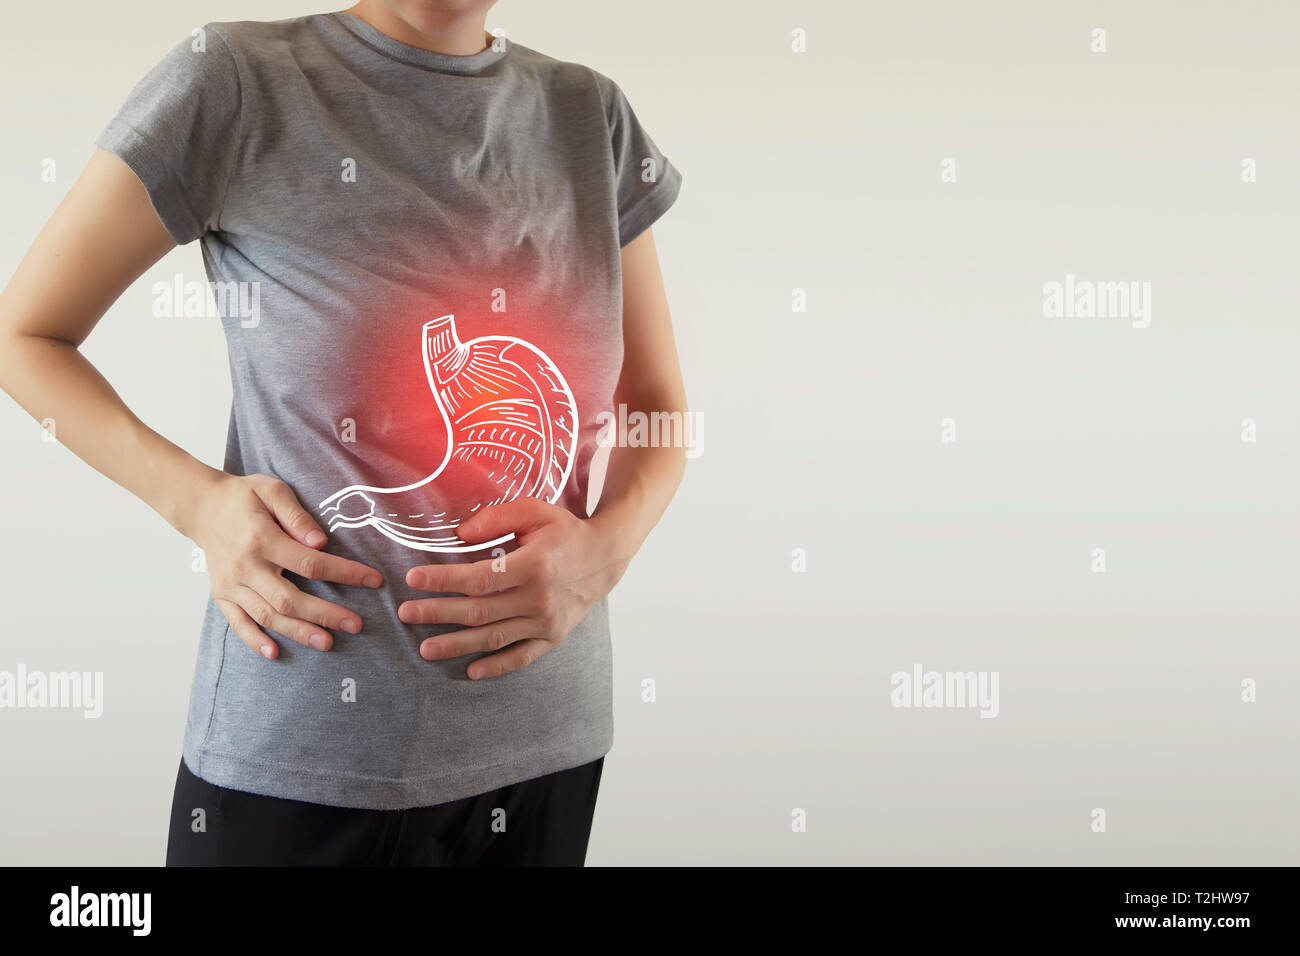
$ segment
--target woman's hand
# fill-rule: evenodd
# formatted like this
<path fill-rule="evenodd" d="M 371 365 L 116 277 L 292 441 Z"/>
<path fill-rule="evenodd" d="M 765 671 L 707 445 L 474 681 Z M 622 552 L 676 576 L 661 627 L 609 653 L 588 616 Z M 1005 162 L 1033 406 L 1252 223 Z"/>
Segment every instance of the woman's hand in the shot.
<path fill-rule="evenodd" d="M 406 601 L 398 608 L 401 621 L 411 624 L 461 624 L 465 629 L 426 639 L 420 646 L 421 657 L 433 661 L 486 651 L 498 652 L 471 662 L 466 675 L 475 680 L 519 670 L 560 645 L 567 634 L 618 581 L 628 566 L 601 525 L 579 518 L 563 508 L 534 499 L 526 498 L 485 509 L 458 527 L 457 534 L 468 543 L 489 541 L 514 531 L 521 547 L 502 558 L 490 558 L 470 564 L 417 566 L 408 572 L 406 582 L 413 589 L 466 595 Z"/>
<path fill-rule="evenodd" d="M 275 631 L 297 642 L 324 651 L 333 647 L 332 629 L 357 634 L 363 625 L 358 615 L 332 603 L 302 592 L 281 575 L 285 570 L 305 578 L 375 588 L 382 585 L 382 574 L 366 565 L 319 551 L 327 537 L 284 482 L 265 475 L 240 477 L 218 472 L 207 489 L 194 499 L 193 511 L 184 522 L 186 532 L 204 550 L 214 599 L 233 630 L 249 648 L 272 660 L 278 656 L 278 646 L 262 629 Z"/>

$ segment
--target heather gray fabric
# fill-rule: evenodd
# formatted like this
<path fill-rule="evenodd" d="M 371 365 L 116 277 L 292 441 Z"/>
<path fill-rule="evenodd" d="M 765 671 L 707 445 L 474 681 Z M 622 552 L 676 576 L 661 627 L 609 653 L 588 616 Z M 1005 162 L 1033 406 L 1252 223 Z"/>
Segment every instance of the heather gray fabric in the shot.
<path fill-rule="evenodd" d="M 433 474 L 452 440 L 425 373 L 422 329 L 428 321 L 452 314 L 461 345 L 479 337 L 517 337 L 545 355 L 570 388 L 578 425 L 571 441 L 563 412 L 547 411 L 552 449 L 551 465 L 558 504 L 583 517 L 599 412 L 609 409 L 622 362 L 620 248 L 653 223 L 676 199 L 682 177 L 646 135 L 617 85 L 593 70 L 510 43 L 470 56 L 444 56 L 400 44 L 350 14 L 334 13 L 271 23 L 217 23 L 177 46 L 136 88 L 96 144 L 120 156 L 140 177 L 162 222 L 178 243 L 200 239 L 208 277 L 214 283 L 247 282 L 221 318 L 228 342 L 234 395 L 225 466 L 233 474 L 270 474 L 287 482 L 310 511 L 350 484 L 396 489 Z M 397 809 L 449 801 L 594 760 L 612 747 L 611 651 L 606 602 L 599 603 L 557 649 L 521 672 L 477 683 L 464 676 L 471 657 L 432 663 L 419 658 L 418 644 L 439 628 L 401 624 L 395 608 L 411 596 L 404 573 L 415 564 L 483 559 L 490 554 L 420 551 L 367 525 L 333 530 L 327 550 L 379 567 L 387 581 L 380 592 L 290 578 L 302 589 L 356 610 L 365 621 L 361 635 L 336 634 L 334 650 L 323 654 L 280 637 L 281 658 L 268 662 L 245 647 L 210 601 L 205 614 L 184 744 L 185 762 L 199 777 L 224 787 L 339 806 Z M 436 481 L 419 491 L 433 516 L 449 508 Z"/>

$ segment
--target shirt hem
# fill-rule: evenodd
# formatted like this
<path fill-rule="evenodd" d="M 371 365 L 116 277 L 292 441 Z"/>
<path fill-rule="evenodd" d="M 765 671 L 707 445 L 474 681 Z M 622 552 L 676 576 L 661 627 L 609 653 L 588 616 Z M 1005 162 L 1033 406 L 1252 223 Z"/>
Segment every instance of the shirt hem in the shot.
<path fill-rule="evenodd" d="M 192 212 L 184 208 L 172 198 L 178 193 L 178 176 L 159 158 L 161 154 L 145 135 L 119 118 L 114 118 L 93 144 L 116 156 L 127 165 L 141 183 L 160 222 L 176 244 L 183 246 L 199 237 L 203 231 Z"/>
<path fill-rule="evenodd" d="M 664 173 L 655 189 L 641 197 L 634 206 L 619 218 L 620 249 L 625 247 L 661 218 L 675 202 L 679 195 L 682 183 L 682 176 L 675 166 L 666 162 Z"/>
<path fill-rule="evenodd" d="M 350 772 L 291 767 L 247 755 L 227 753 L 185 743 L 182 757 L 192 773 L 213 785 L 261 795 L 353 809 L 398 810 L 435 805 L 481 794 L 509 785 L 583 765 L 607 754 L 612 748 L 612 734 L 584 739 L 559 748 L 530 752 L 501 763 L 471 769 L 406 778 L 385 778 Z"/>

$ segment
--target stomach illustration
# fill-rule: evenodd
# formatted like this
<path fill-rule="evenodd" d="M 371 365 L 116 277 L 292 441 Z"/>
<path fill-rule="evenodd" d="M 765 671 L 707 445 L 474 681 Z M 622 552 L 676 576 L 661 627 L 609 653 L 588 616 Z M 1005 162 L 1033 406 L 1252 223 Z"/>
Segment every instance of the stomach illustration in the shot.
<path fill-rule="evenodd" d="M 577 436 L 576 402 L 564 376 L 548 356 L 531 343 L 515 337 L 486 336 L 463 342 L 458 339 L 453 315 L 444 315 L 423 325 L 422 346 L 426 377 L 446 432 L 446 450 L 441 464 L 426 478 L 403 487 L 346 486 L 328 497 L 318 507 L 330 530 L 372 528 L 408 548 L 433 552 L 464 552 L 487 548 L 513 539 L 513 533 L 483 543 L 467 543 L 458 536 L 457 528 L 481 509 L 529 496 L 554 503 L 564 490 L 573 465 Z"/>

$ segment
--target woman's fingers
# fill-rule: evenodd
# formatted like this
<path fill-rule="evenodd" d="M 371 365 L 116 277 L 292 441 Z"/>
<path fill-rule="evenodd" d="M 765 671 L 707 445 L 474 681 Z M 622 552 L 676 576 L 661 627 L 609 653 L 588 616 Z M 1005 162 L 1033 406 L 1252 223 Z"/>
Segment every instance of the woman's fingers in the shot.
<path fill-rule="evenodd" d="M 319 551 L 299 543 L 286 534 L 270 537 L 263 548 L 263 556 L 278 567 L 305 578 L 371 588 L 379 588 L 383 582 L 381 574 L 376 570 L 361 563 Z"/>
<path fill-rule="evenodd" d="M 382 587 L 383 576 L 372 567 L 320 551 L 328 539 L 285 482 L 264 474 L 236 478 L 229 475 L 212 504 L 210 534 L 201 535 L 204 542 L 210 541 L 210 567 L 214 569 L 212 593 L 229 624 L 249 648 L 272 660 L 278 657 L 280 647 L 266 632 L 271 632 L 325 652 L 333 646 L 332 630 L 358 634 L 364 624 L 356 613 L 298 589 L 285 573 L 309 579 L 370 588 Z"/>
<path fill-rule="evenodd" d="M 250 649 L 269 659 L 275 659 L 278 655 L 278 647 L 272 639 L 264 633 L 242 608 L 232 601 L 224 599 L 215 599 L 216 604 L 226 619 L 231 629 Z"/>
<path fill-rule="evenodd" d="M 502 594 L 483 597 L 450 597 L 418 599 L 405 602 L 398 607 L 399 620 L 409 624 L 459 624 L 471 627 L 477 627 L 519 616 L 524 616 L 533 610 L 528 604 L 527 596 L 517 589 Z"/>
<path fill-rule="evenodd" d="M 517 642 L 523 642 L 535 638 L 539 640 L 540 628 L 532 619 L 518 617 L 494 622 L 480 627 L 470 628 L 431 637 L 420 643 L 420 655 L 427 660 L 442 660 L 479 652 L 501 651 Z"/>
<path fill-rule="evenodd" d="M 329 650 L 333 642 L 332 636 L 320 627 L 298 618 L 282 613 L 262 595 L 248 587 L 244 586 L 238 589 L 235 596 L 238 604 L 257 626 L 265 630 L 276 632 L 300 644 L 324 651 Z"/>
<path fill-rule="evenodd" d="M 354 634 L 361 631 L 362 622 L 358 615 L 340 606 L 301 591 L 281 575 L 275 567 L 268 564 L 264 569 L 253 572 L 243 584 L 246 588 L 256 594 L 269 605 L 272 611 L 286 618 L 293 618 L 322 627 Z"/>
<path fill-rule="evenodd" d="M 513 671 L 521 670 L 532 664 L 537 658 L 554 649 L 555 645 L 542 639 L 527 639 L 512 644 L 499 653 L 490 655 L 475 661 L 467 668 L 467 676 L 474 680 L 497 677 Z"/>
<path fill-rule="evenodd" d="M 417 590 L 472 595 L 486 595 L 518 586 L 530 580 L 531 554 L 524 547 L 502 558 L 490 558 L 467 564 L 428 565 L 412 567 L 405 576 L 407 585 Z"/>
<path fill-rule="evenodd" d="M 326 534 L 299 502 L 291 487 L 279 479 L 269 478 L 254 486 L 255 492 L 266 505 L 278 523 L 289 535 L 302 544 L 312 548 L 319 548 L 327 542 Z"/>
<path fill-rule="evenodd" d="M 544 654 L 555 649 L 555 645 L 538 637 L 525 637 L 531 630 L 525 623 L 518 627 L 510 619 L 490 627 L 476 629 L 482 633 L 459 631 L 451 635 L 432 637 L 420 646 L 420 656 L 428 661 L 440 661 L 449 657 L 458 657 L 483 650 L 498 650 L 494 653 L 470 662 L 464 674 L 470 679 L 499 678 L 500 675 L 522 670 Z"/>

